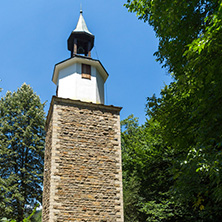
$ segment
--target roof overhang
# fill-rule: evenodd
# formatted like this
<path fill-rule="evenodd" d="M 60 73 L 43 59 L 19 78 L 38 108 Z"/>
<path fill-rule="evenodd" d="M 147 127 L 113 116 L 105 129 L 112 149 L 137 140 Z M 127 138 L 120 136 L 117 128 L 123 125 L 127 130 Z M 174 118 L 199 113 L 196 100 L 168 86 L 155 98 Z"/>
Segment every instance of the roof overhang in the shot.
<path fill-rule="evenodd" d="M 99 60 L 95 60 L 91 58 L 77 55 L 74 57 L 61 62 L 55 65 L 53 75 L 52 80 L 56 85 L 57 83 L 58 78 L 59 74 L 59 71 L 68 67 L 76 63 L 81 63 L 85 64 L 90 65 L 96 68 L 101 75 L 105 82 L 109 75 L 108 74 L 104 67 Z"/>

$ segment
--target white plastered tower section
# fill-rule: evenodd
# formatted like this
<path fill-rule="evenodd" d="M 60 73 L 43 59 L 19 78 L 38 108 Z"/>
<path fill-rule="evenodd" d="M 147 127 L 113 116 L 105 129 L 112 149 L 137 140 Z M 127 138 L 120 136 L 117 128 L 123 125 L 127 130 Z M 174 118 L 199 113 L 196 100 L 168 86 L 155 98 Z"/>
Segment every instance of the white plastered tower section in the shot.
<path fill-rule="evenodd" d="M 62 98 L 66 98 L 76 100 L 80 100 L 86 102 L 91 102 L 95 103 L 104 104 L 104 85 L 108 77 L 108 73 L 107 72 L 99 60 L 91 59 L 91 50 L 94 44 L 94 37 L 88 29 L 84 19 L 81 10 L 79 19 L 76 27 L 71 34 L 68 40 L 68 48 L 71 52 L 71 58 L 55 65 L 52 81 L 57 85 L 57 96 Z M 84 74 L 83 65 L 87 65 L 89 70 L 90 78 L 86 78 L 82 75 Z"/>

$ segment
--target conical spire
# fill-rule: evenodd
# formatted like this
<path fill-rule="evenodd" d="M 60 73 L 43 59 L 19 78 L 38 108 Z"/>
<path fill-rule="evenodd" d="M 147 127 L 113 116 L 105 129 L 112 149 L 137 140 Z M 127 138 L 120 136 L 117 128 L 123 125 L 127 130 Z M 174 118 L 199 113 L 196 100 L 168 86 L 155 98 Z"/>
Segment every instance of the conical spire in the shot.
<path fill-rule="evenodd" d="M 71 57 L 72 57 L 78 54 L 82 54 L 86 56 L 91 57 L 91 51 L 94 45 L 94 36 L 88 29 L 86 23 L 84 19 L 82 10 L 80 10 L 80 14 L 78 22 L 75 29 L 72 32 L 68 40 L 68 50 L 72 51 L 71 52 Z"/>
<path fill-rule="evenodd" d="M 88 29 L 85 21 L 83 16 L 83 12 L 84 11 L 80 10 L 80 14 L 78 22 L 76 27 L 74 31 L 72 32 L 85 32 L 91 35 L 93 34 L 88 30 Z"/>

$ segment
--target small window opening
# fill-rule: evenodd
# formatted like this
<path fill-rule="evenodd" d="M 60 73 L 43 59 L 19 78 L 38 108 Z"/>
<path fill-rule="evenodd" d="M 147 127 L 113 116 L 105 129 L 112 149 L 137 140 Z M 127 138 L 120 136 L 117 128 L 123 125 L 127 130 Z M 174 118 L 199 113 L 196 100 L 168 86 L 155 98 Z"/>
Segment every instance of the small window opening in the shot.
<path fill-rule="evenodd" d="M 91 66 L 86 64 L 82 64 L 82 78 L 89 79 L 91 79 Z"/>

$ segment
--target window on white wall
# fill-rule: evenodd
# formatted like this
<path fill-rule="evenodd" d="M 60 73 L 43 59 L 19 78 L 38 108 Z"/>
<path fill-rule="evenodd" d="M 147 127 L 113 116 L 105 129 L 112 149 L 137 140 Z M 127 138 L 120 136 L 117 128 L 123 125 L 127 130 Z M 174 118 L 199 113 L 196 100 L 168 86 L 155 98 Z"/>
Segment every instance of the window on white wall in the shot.
<path fill-rule="evenodd" d="M 91 66 L 86 64 L 82 64 L 82 78 L 89 79 L 91 79 Z"/>

